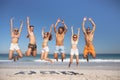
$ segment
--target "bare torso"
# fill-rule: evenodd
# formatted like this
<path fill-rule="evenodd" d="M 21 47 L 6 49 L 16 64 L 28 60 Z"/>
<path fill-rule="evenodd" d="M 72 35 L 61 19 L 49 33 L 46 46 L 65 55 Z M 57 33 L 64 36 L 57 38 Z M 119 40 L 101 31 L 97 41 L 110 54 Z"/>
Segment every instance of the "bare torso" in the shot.
<path fill-rule="evenodd" d="M 63 46 L 64 45 L 63 40 L 64 42 L 64 33 L 60 34 L 56 33 L 56 46 Z"/>
<path fill-rule="evenodd" d="M 42 46 L 43 48 L 48 46 L 48 38 L 44 38 L 43 43 L 42 41 Z"/>
<path fill-rule="evenodd" d="M 35 36 L 33 32 L 30 32 L 29 35 L 29 39 L 31 44 L 36 44 L 36 40 Z"/>
<path fill-rule="evenodd" d="M 72 39 L 71 44 L 72 42 L 71 48 L 73 49 L 77 49 L 78 39 L 77 41 L 73 41 Z"/>
<path fill-rule="evenodd" d="M 95 34 L 92 33 L 88 34 L 84 34 L 86 45 L 88 46 L 92 45 L 92 43 L 94 35 Z"/>
<path fill-rule="evenodd" d="M 19 36 L 19 34 L 15 35 L 13 32 L 12 34 L 11 38 L 12 36 L 12 41 L 10 42 L 14 43 L 18 43 L 19 39 L 20 34 Z"/>

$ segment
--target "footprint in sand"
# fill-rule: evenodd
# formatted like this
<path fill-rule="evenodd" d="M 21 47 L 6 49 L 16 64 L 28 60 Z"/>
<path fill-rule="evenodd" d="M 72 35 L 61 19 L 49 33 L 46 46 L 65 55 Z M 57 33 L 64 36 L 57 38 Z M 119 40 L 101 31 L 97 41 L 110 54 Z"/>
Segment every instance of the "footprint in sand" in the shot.
<path fill-rule="evenodd" d="M 21 71 L 20 72 L 13 74 L 16 75 L 21 74 L 25 74 L 25 72 Z"/>
<path fill-rule="evenodd" d="M 59 75 L 57 74 L 61 75 L 59 74 L 68 75 L 85 75 L 83 73 L 79 73 L 72 71 L 40 71 L 40 74 L 55 74 Z M 16 75 L 20 75 L 20 74 L 24 75 L 25 73 L 25 71 L 20 71 L 20 72 L 13 74 Z M 29 75 L 36 74 L 38 74 L 34 71 L 29 71 L 27 74 Z"/>
<path fill-rule="evenodd" d="M 29 71 L 31 72 L 27 74 L 29 75 L 36 74 L 36 72 L 34 71 Z"/>

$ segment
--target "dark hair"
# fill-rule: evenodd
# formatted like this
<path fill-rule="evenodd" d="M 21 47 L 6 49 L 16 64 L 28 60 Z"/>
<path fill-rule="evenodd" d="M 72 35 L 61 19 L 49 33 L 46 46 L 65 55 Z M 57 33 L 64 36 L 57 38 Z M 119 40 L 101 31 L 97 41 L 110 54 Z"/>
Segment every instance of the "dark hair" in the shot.
<path fill-rule="evenodd" d="M 59 31 L 60 27 L 64 32 L 65 28 L 62 26 L 61 25 L 58 29 Z"/>
<path fill-rule="evenodd" d="M 87 27 L 86 31 L 91 29 L 90 28 L 90 27 Z"/>
<path fill-rule="evenodd" d="M 29 34 L 28 33 L 27 38 L 29 38 Z"/>
<path fill-rule="evenodd" d="M 32 25 L 29 26 L 30 28 L 35 26 Z"/>
<path fill-rule="evenodd" d="M 49 41 L 53 40 L 52 39 L 52 34 L 49 33 L 49 32 L 45 32 L 48 34 L 46 35 L 50 35 L 49 37 Z M 44 32 L 44 34 L 45 34 L 45 33 Z"/>

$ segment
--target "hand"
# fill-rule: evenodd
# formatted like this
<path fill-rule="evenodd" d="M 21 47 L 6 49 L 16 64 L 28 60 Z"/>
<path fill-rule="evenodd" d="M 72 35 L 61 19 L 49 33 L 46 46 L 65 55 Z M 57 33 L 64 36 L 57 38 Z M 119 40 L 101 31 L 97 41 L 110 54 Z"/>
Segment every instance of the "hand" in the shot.
<path fill-rule="evenodd" d="M 73 30 L 73 26 L 71 26 L 72 31 Z"/>
<path fill-rule="evenodd" d="M 13 17 L 9 20 L 12 21 L 14 18 Z"/>
<path fill-rule="evenodd" d="M 53 25 L 52 23 L 51 28 L 54 27 L 54 23 Z"/>
<path fill-rule="evenodd" d="M 86 21 L 88 19 L 85 17 L 84 16 L 83 21 Z"/>
<path fill-rule="evenodd" d="M 89 21 L 92 21 L 92 18 L 89 18 Z"/>
<path fill-rule="evenodd" d="M 27 24 L 29 24 L 29 22 L 30 18 L 28 16 L 27 18 Z"/>
<path fill-rule="evenodd" d="M 60 18 L 58 18 L 57 22 L 60 22 Z"/>
<path fill-rule="evenodd" d="M 80 28 L 78 28 L 78 31 L 80 31 Z"/>
<path fill-rule="evenodd" d="M 64 24 L 64 20 L 62 20 L 62 24 Z"/>
<path fill-rule="evenodd" d="M 20 21 L 21 25 L 23 25 L 23 21 Z"/>

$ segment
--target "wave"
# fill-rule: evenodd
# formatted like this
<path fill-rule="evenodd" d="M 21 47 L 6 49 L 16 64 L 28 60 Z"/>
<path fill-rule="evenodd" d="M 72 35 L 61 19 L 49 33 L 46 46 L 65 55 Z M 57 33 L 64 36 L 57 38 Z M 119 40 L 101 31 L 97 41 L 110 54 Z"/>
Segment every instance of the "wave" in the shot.
<path fill-rule="evenodd" d="M 120 62 L 120 59 L 90 59 L 89 62 Z M 34 60 L 34 62 L 46 62 L 46 61 L 38 59 L 39 60 Z M 86 59 L 83 59 L 79 60 L 79 62 L 87 62 L 87 60 Z M 64 59 L 64 62 L 69 62 L 71 60 L 69 59 Z M 73 59 L 73 62 L 76 62 L 76 59 Z M 57 60 L 53 59 L 51 60 L 55 61 Z M 61 59 L 58 59 L 58 61 L 61 61 Z"/>
<path fill-rule="evenodd" d="M 97 63 L 104 62 L 120 62 L 120 59 L 89 59 L 89 62 L 99 62 Z M 48 61 L 37 59 L 35 60 L 19 60 L 19 62 L 48 62 Z M 0 62 L 15 62 L 12 60 L 0 60 Z M 87 62 L 87 60 L 85 59 L 79 59 L 79 62 Z M 71 60 L 69 59 L 64 59 L 64 62 L 69 62 Z M 76 59 L 73 59 L 73 62 L 76 62 Z M 50 59 L 53 60 L 55 62 L 57 61 L 54 59 Z M 58 59 L 59 63 L 61 60 L 62 59 Z"/>
<path fill-rule="evenodd" d="M 13 60 L 0 60 L 0 62 L 13 62 Z"/>

